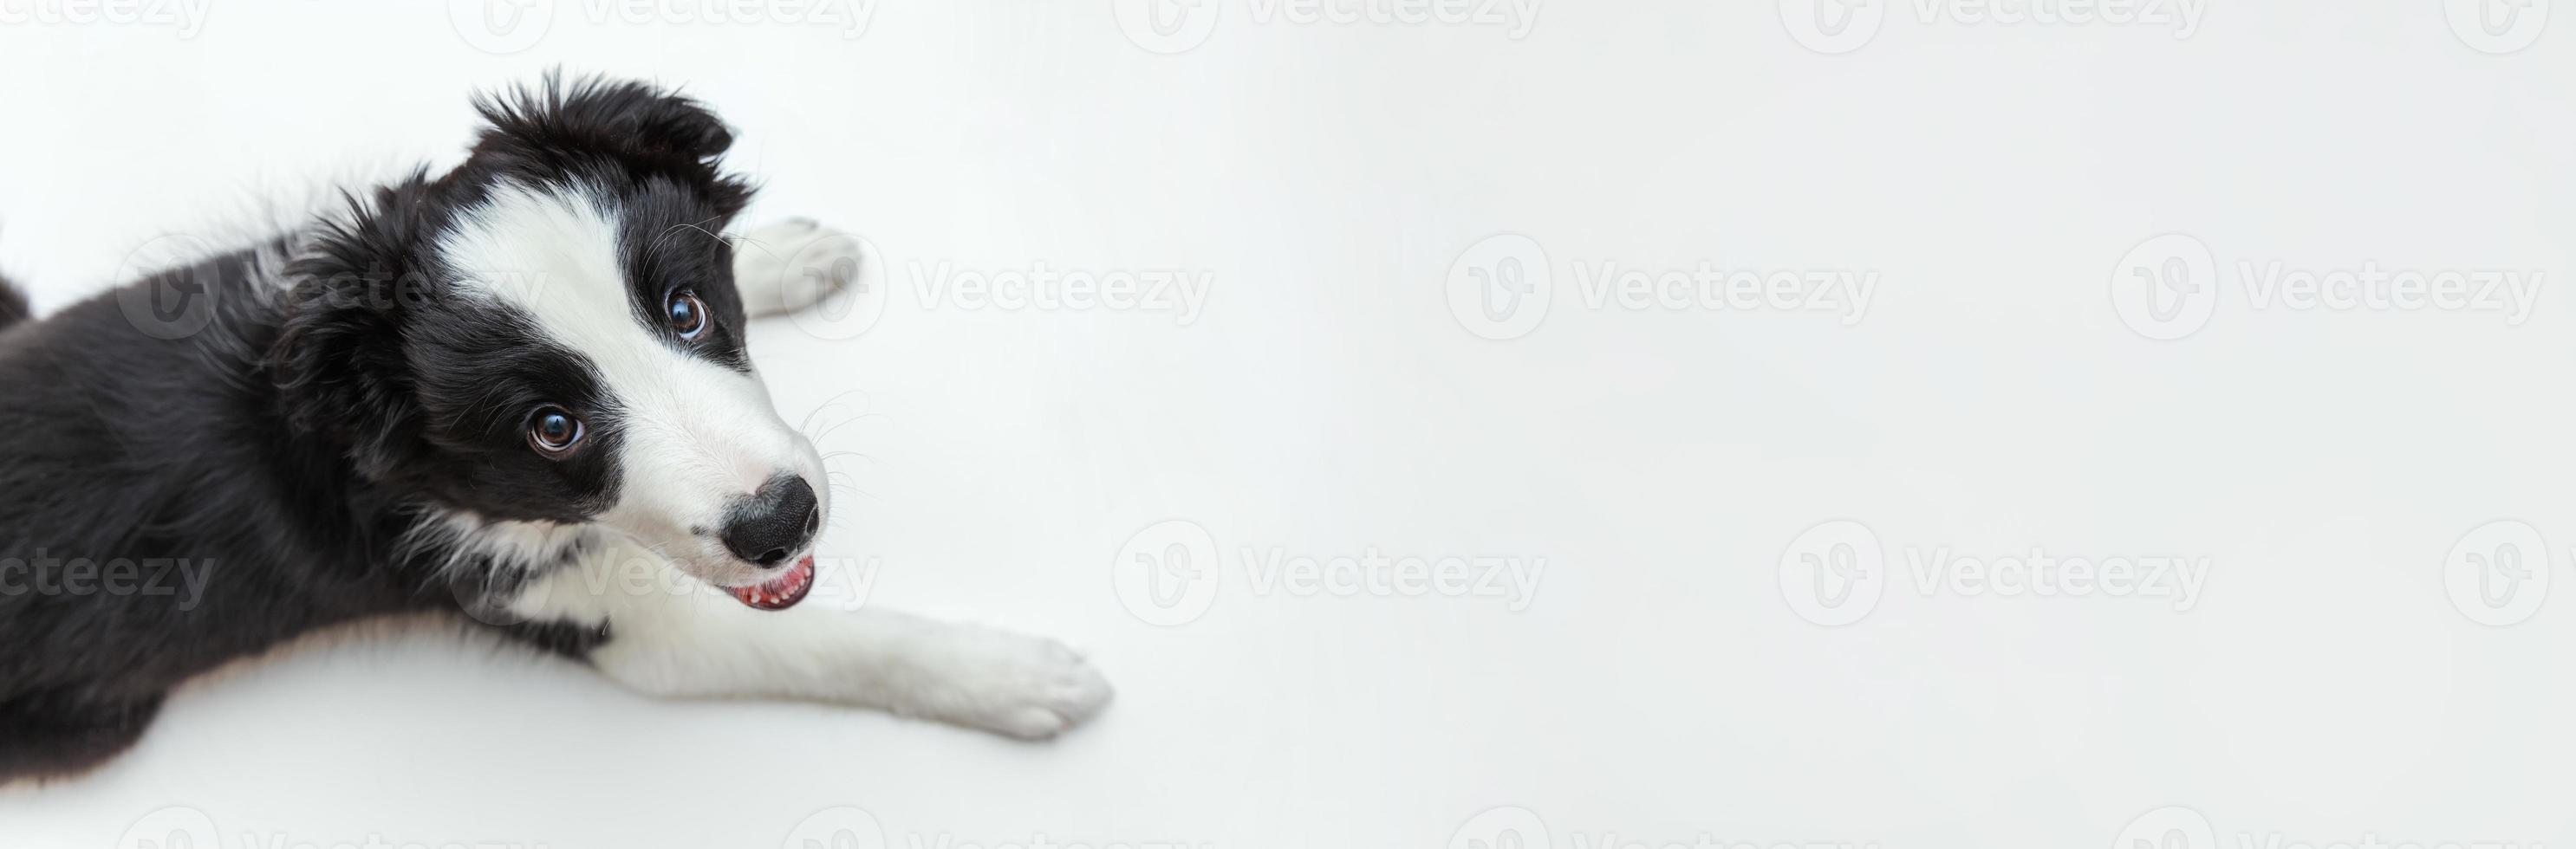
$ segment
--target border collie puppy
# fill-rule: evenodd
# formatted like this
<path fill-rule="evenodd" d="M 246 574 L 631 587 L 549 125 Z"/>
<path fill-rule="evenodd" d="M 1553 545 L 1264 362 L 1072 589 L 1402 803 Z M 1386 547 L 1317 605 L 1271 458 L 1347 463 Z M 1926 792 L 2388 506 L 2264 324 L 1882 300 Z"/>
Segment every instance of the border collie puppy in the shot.
<path fill-rule="evenodd" d="M 487 124 L 464 164 L 439 177 L 421 170 L 276 239 L 138 281 L 36 320 L 19 292 L 0 280 L 0 780 L 77 774 L 137 741 L 174 684 L 316 629 L 378 616 L 438 610 L 580 661 L 631 688 L 666 697 L 756 696 L 845 702 L 1028 738 L 1049 738 L 1097 712 L 1111 691 L 1091 665 L 1055 641 L 871 610 L 792 609 L 816 581 L 812 546 L 831 506 L 819 452 L 777 413 L 745 350 L 746 320 L 818 301 L 854 267 L 857 240 L 797 221 L 720 239 L 752 190 L 716 165 L 732 134 L 700 103 L 639 82 L 548 80 L 477 102 Z"/>

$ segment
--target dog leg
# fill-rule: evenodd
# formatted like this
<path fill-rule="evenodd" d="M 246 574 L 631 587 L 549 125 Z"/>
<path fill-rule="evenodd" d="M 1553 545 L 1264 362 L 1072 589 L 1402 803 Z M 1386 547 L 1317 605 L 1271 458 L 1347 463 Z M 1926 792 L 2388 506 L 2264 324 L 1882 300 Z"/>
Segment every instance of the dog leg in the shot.
<path fill-rule="evenodd" d="M 0 703 L 0 784 L 19 778 L 65 777 L 87 771 L 121 753 L 138 741 L 157 714 L 163 699 L 157 695 L 125 702 L 103 703 L 52 698 L 36 695 L 23 695 Z"/>
<path fill-rule="evenodd" d="M 569 620 L 589 627 L 605 623 L 606 639 L 586 652 L 589 663 L 629 688 L 664 697 L 763 697 L 817 700 L 870 707 L 1028 739 L 1049 738 L 1096 714 L 1112 695 L 1107 681 L 1082 657 L 1055 640 L 873 609 L 834 609 L 827 599 L 833 577 L 817 575 L 816 598 L 784 611 L 758 611 L 630 546 L 615 547 L 532 584 L 509 607 L 534 621 Z"/>
<path fill-rule="evenodd" d="M 15 283 L 4 276 L 0 276 L 0 328 L 4 328 L 24 320 L 33 315 L 23 291 Z"/>
<path fill-rule="evenodd" d="M 737 241 L 734 250 L 734 270 L 736 285 L 748 315 L 755 317 L 780 315 L 814 305 L 858 278 L 865 257 L 861 242 L 856 236 L 827 228 L 810 219 L 795 218 L 750 231 Z"/>

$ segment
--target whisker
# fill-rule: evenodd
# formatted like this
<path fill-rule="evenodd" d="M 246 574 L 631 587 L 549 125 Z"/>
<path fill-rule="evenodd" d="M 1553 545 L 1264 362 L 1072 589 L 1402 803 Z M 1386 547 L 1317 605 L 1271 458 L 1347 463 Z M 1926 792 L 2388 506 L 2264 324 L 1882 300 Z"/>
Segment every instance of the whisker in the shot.
<path fill-rule="evenodd" d="M 653 247 L 658 248 L 673 235 L 677 232 L 683 230 L 689 230 L 702 233 L 720 242 L 727 241 L 723 235 L 707 229 L 702 223 L 683 223 L 673 225 L 657 235 Z"/>
<path fill-rule="evenodd" d="M 856 390 L 844 392 L 827 399 L 807 416 L 797 429 L 811 438 L 820 439 L 814 434 L 813 425 L 816 418 L 840 405 L 842 398 L 854 394 L 861 395 L 861 402 L 865 400 L 863 392 Z M 872 417 L 882 417 L 882 414 L 861 413 L 842 423 Z"/>
<path fill-rule="evenodd" d="M 809 435 L 810 440 L 817 443 L 823 442 L 832 433 L 845 426 L 871 417 L 867 415 L 862 415 L 834 424 L 819 433 Z M 872 417 L 884 418 L 879 414 Z"/>

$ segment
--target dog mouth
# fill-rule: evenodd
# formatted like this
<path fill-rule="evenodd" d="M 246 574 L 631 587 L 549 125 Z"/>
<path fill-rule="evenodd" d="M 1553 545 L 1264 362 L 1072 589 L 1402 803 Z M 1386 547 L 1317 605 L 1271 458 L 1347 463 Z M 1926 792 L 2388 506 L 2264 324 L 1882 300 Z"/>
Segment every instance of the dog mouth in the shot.
<path fill-rule="evenodd" d="M 746 587 L 728 587 L 727 591 L 748 607 L 761 610 L 783 610 L 795 605 L 804 599 L 812 588 L 815 571 L 814 556 L 808 555 L 798 560 L 778 576 L 764 583 Z"/>

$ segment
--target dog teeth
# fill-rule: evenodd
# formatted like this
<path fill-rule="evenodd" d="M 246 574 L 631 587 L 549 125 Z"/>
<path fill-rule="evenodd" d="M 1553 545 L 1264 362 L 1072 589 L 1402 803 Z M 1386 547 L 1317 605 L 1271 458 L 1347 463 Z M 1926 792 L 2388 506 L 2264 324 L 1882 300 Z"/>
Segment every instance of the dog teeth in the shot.
<path fill-rule="evenodd" d="M 788 573 L 778 576 L 773 582 L 732 590 L 740 601 L 765 609 L 778 609 L 795 601 L 811 586 L 817 574 L 810 558 L 800 560 Z"/>

